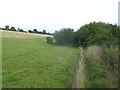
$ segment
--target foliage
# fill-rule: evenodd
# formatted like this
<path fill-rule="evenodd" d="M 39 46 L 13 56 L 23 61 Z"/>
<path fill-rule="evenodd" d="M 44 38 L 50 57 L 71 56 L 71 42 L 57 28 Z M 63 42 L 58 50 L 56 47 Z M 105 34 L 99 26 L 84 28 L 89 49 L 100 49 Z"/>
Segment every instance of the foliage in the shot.
<path fill-rule="evenodd" d="M 51 33 L 47 33 L 46 30 L 43 30 L 43 32 L 41 31 L 37 31 L 37 29 L 32 30 L 34 31 L 30 30 L 28 30 L 29 33 L 33 33 L 42 34 L 53 35 Z"/>
<path fill-rule="evenodd" d="M 109 70 L 113 70 L 117 72 L 116 70 L 118 70 L 118 65 L 119 61 L 118 58 L 119 60 L 118 56 L 119 52 L 118 46 L 110 46 L 109 48 L 103 47 L 103 55 L 104 53 L 103 58 L 103 62 L 105 63 Z"/>
<path fill-rule="evenodd" d="M 29 30 L 28 31 L 29 33 L 33 33 L 33 31 Z"/>
<path fill-rule="evenodd" d="M 12 31 L 16 31 L 15 27 L 12 26 L 10 29 Z"/>
<path fill-rule="evenodd" d="M 43 30 L 43 34 L 46 34 L 46 30 Z"/>
<path fill-rule="evenodd" d="M 87 44 L 86 38 L 87 38 L 86 32 L 83 31 L 83 30 L 79 30 L 75 32 L 73 38 L 73 42 L 75 46 L 86 46 Z"/>
<path fill-rule="evenodd" d="M 118 28 L 118 26 L 109 24 L 107 24 L 100 22 L 92 22 L 94 23 L 90 23 L 83 26 L 79 29 L 78 30 L 76 33 L 75 37 L 74 35 L 74 40 L 75 44 L 84 46 L 88 46 L 96 44 L 97 45 L 103 45 L 103 44 L 107 46 L 113 45 L 111 44 L 117 45 L 117 33 L 119 29 Z"/>
<path fill-rule="evenodd" d="M 56 31 L 54 35 L 56 41 L 60 44 L 70 44 L 70 43 L 75 45 L 76 46 L 81 46 L 86 47 L 92 45 L 106 46 L 109 47 L 112 45 L 116 46 L 117 44 L 118 46 L 118 36 L 120 33 L 120 29 L 117 25 L 113 25 L 108 23 L 107 24 L 102 22 L 93 22 L 82 26 L 75 32 L 74 32 L 70 29 L 71 30 L 67 29 L 69 30 L 65 29 L 61 29 L 60 31 Z"/>
<path fill-rule="evenodd" d="M 34 29 L 33 31 L 34 33 L 38 33 L 37 29 Z"/>
<path fill-rule="evenodd" d="M 16 28 L 12 26 L 10 29 L 8 24 L 7 26 L 6 24 L 5 28 L 0 28 L 0 29 L 5 30 L 16 31 L 23 32 L 27 33 L 27 31 L 25 31 L 22 29 L 18 28 L 18 30 L 14 29 Z M 32 30 L 28 30 L 29 33 L 35 33 L 40 34 L 53 35 L 52 33 L 47 33 L 46 30 L 41 31 L 37 31 L 37 29 L 33 29 L 33 32 Z"/>
<path fill-rule="evenodd" d="M 18 29 L 19 32 L 26 32 L 22 29 Z"/>
<path fill-rule="evenodd" d="M 53 37 L 47 37 L 46 39 L 48 44 L 53 44 Z"/>
<path fill-rule="evenodd" d="M 5 27 L 5 30 L 9 30 L 9 26 L 7 24 Z"/>
<path fill-rule="evenodd" d="M 117 44 L 118 46 L 118 32 L 120 35 L 120 29 L 117 25 L 113 25 L 108 23 L 107 24 L 102 22 L 92 22 L 90 23 L 82 26 L 75 32 L 73 32 L 73 29 L 68 28 L 64 28 L 59 31 L 55 31 L 54 36 L 55 39 L 58 44 L 60 44 L 64 45 L 69 44 L 73 45 L 74 43 L 74 46 L 81 46 L 86 47 L 92 45 L 99 45 L 110 47 L 112 45 L 116 46 Z"/>
<path fill-rule="evenodd" d="M 59 31 L 54 33 L 54 37 L 57 43 L 61 45 L 72 44 L 73 30 L 74 29 L 68 28 L 64 28 Z"/>

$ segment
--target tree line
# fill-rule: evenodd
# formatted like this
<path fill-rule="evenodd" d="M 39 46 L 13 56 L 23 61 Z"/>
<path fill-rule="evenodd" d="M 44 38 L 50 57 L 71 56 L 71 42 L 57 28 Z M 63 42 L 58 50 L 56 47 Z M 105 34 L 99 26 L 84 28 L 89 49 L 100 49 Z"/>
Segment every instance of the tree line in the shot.
<path fill-rule="evenodd" d="M 33 33 L 42 34 L 53 35 L 51 33 L 47 33 L 46 30 L 40 31 L 39 31 L 36 29 L 25 31 L 24 30 L 19 28 L 17 30 L 14 26 L 10 27 L 9 25 L 6 25 L 5 28 L 0 28 L 0 29 L 5 30 L 14 31 L 23 32 L 28 33 L 26 32 Z"/>
<path fill-rule="evenodd" d="M 119 44 L 118 40 L 120 33 L 120 28 L 116 25 L 111 24 L 102 22 L 91 22 L 88 24 L 86 24 L 82 26 L 76 31 L 73 30 L 75 29 L 68 28 L 64 28 L 58 31 L 55 31 L 54 35 L 53 33 L 54 38 L 51 37 L 47 37 L 47 42 L 49 43 L 53 43 L 61 45 L 67 45 L 78 46 L 76 47 L 81 46 L 86 47 L 92 45 L 103 45 L 108 47 L 112 46 L 110 45 L 117 46 Z M 56 42 L 53 42 L 54 40 L 55 39 Z M 49 40 L 51 41 L 48 41 Z"/>

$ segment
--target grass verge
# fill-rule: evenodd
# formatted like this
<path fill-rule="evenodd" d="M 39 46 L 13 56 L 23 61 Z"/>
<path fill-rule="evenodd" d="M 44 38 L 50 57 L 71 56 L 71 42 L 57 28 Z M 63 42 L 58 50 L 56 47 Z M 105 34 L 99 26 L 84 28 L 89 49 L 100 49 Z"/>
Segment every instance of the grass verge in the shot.
<path fill-rule="evenodd" d="M 85 61 L 84 59 L 85 65 L 85 77 L 86 75 L 85 80 L 85 87 L 88 88 L 118 88 L 118 55 L 117 57 L 118 53 L 118 48 L 116 47 L 112 47 L 108 48 L 95 46 L 93 46 L 89 47 L 86 51 L 85 56 Z"/>

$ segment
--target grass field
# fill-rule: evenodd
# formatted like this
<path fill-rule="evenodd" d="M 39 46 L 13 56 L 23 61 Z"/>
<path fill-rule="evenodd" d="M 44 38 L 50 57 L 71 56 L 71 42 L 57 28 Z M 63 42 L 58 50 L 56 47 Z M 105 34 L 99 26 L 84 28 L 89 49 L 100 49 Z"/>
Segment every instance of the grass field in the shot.
<path fill-rule="evenodd" d="M 74 70 L 76 67 L 76 59 L 78 55 L 78 49 L 76 48 L 65 46 L 56 46 L 48 44 L 46 42 L 45 38 L 36 38 L 32 39 L 28 38 L 23 39 L 19 38 L 12 38 L 4 37 L 2 41 L 2 71 L 3 79 L 2 84 L 3 88 L 66 88 L 71 87 Z"/>

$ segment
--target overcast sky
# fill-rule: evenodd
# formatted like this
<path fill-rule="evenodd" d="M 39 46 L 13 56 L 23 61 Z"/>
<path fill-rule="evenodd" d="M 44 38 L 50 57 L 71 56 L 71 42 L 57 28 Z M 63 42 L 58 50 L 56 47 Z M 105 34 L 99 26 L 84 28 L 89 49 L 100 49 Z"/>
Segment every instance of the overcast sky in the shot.
<path fill-rule="evenodd" d="M 118 22 L 118 1 L 120 0 L 0 0 L 0 27 L 4 27 L 5 25 L 14 26 L 17 28 L 21 28 L 25 30 L 32 30 L 35 28 L 40 31 L 41 31 L 46 28 L 47 32 L 54 32 L 55 30 L 59 30 L 63 28 L 72 28 L 76 30 L 81 26 L 87 23 L 95 21 L 97 22 L 100 21 L 108 23 L 117 24 Z"/>

